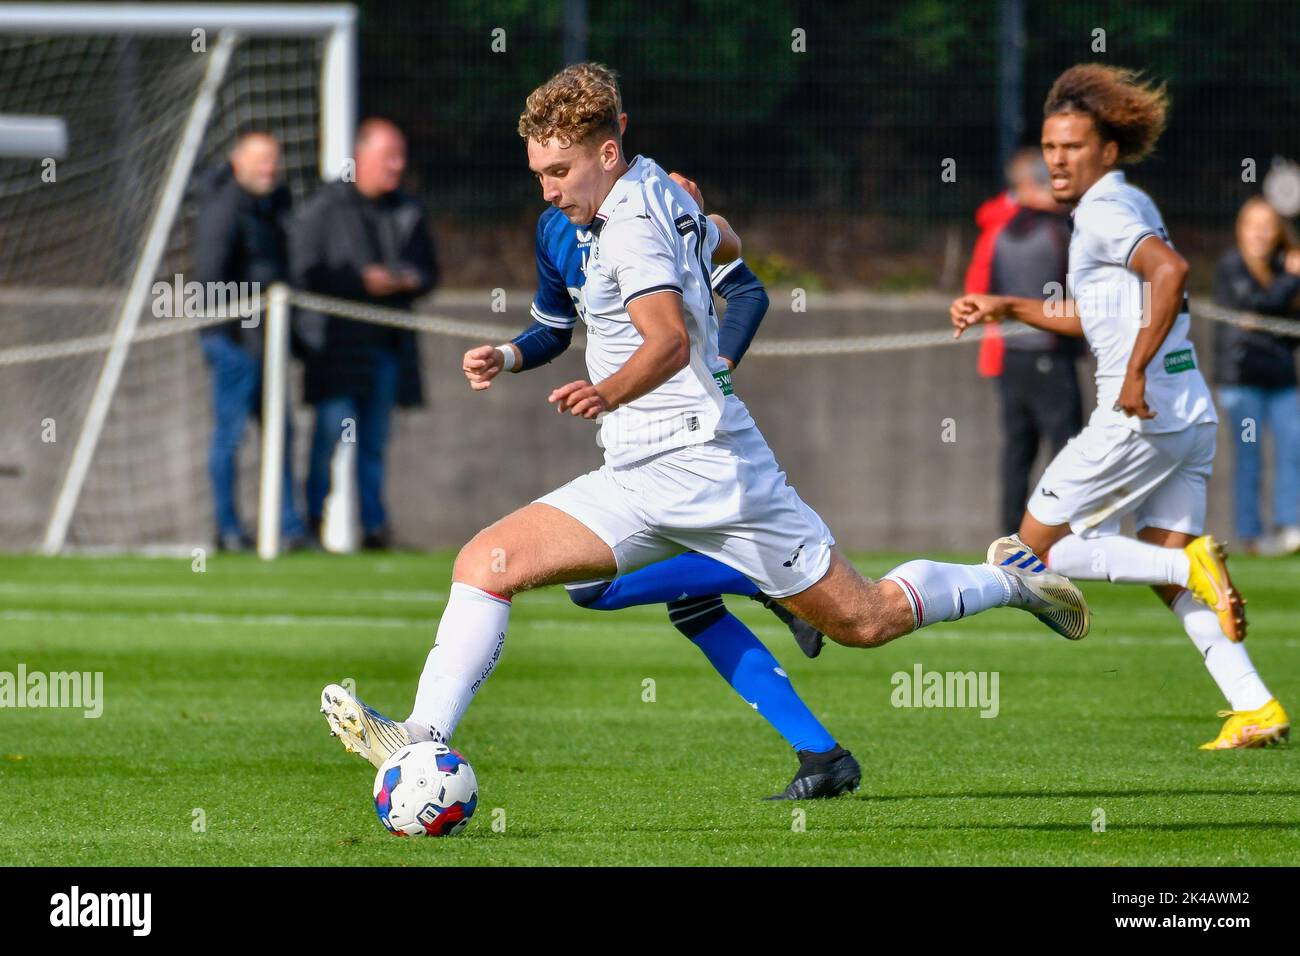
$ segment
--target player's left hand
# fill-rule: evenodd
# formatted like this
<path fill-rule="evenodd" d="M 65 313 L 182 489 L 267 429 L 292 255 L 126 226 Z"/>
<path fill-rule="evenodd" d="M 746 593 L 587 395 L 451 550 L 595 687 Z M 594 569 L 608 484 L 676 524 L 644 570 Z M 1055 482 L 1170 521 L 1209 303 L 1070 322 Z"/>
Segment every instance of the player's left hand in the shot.
<path fill-rule="evenodd" d="M 1124 413 L 1126 417 L 1137 417 L 1144 420 L 1154 419 L 1156 413 L 1150 409 L 1145 401 L 1145 391 L 1146 381 L 1145 374 L 1135 375 L 1131 373 L 1125 379 L 1118 398 L 1115 404 L 1115 409 Z"/>
<path fill-rule="evenodd" d="M 601 413 L 614 410 L 592 384 L 584 380 L 576 380 L 553 390 L 547 400 L 555 405 L 558 413 L 568 412 L 572 415 L 594 420 Z"/>

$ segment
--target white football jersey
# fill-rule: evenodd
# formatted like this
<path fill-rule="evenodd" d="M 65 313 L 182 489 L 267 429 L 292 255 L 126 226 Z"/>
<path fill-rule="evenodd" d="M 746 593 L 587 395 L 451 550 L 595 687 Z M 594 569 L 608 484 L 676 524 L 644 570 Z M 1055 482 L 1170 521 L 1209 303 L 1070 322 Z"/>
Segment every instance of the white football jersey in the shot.
<path fill-rule="evenodd" d="M 1147 370 L 1146 403 L 1157 415 L 1147 421 L 1114 409 L 1145 311 L 1143 279 L 1128 268 L 1130 257 L 1142 240 L 1154 235 L 1169 244 L 1169 238 L 1157 207 L 1145 192 L 1126 183 L 1123 172 L 1109 172 L 1083 194 L 1073 215 L 1074 229 L 1069 248 L 1069 287 L 1086 339 L 1096 359 L 1097 406 L 1089 422 L 1101 425 L 1118 424 L 1143 433 L 1173 432 L 1201 422 L 1218 422 L 1213 402 L 1189 336 L 1190 324 L 1186 296 L 1179 315 Z"/>
<path fill-rule="evenodd" d="M 738 431 L 755 425 L 743 403 L 732 392 L 729 370 L 718 354 L 718 324 L 710 287 L 711 258 L 719 240 L 717 227 L 703 215 L 690 196 L 650 159 L 637 156 L 604 200 L 590 228 L 594 238 L 586 263 L 578 310 L 587 328 L 586 360 L 590 381 L 596 385 L 620 369 L 644 341 L 626 312 L 628 303 L 648 294 L 669 290 L 680 294 L 690 343 L 690 363 L 660 387 L 602 417 L 600 440 L 608 465 L 630 464 L 665 451 L 708 441 L 717 433 Z"/>

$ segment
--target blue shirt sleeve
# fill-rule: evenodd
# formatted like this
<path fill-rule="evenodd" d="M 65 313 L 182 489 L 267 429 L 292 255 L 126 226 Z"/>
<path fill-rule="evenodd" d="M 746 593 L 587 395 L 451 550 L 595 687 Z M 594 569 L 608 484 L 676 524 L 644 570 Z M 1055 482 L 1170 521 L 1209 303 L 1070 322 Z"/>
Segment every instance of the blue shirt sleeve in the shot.
<path fill-rule="evenodd" d="M 522 359 L 517 371 L 528 370 L 550 362 L 564 352 L 568 347 L 572 338 L 572 328 L 558 328 L 536 321 L 511 341 L 519 349 Z"/>
<path fill-rule="evenodd" d="M 740 259 L 714 271 L 713 287 L 727 302 L 726 312 L 719 330 L 719 350 L 722 357 L 729 359 L 737 367 L 749 347 L 768 309 L 769 300 L 761 281 Z"/>
<path fill-rule="evenodd" d="M 548 237 L 546 225 L 553 220 L 546 214 L 539 219 L 535 243 L 536 264 L 538 286 L 530 311 L 535 321 L 559 329 L 572 329 L 576 323 L 577 313 L 563 276 L 551 256 L 547 241 Z"/>

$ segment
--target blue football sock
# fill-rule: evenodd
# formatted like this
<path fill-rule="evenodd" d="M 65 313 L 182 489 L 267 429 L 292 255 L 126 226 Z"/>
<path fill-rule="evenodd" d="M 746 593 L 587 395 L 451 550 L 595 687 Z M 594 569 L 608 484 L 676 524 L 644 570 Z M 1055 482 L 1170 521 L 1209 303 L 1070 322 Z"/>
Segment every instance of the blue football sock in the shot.
<path fill-rule="evenodd" d="M 692 552 L 686 552 L 616 578 L 611 582 L 570 589 L 568 593 L 572 600 L 582 606 L 598 610 L 614 610 L 635 606 L 666 603 L 687 598 L 725 594 L 753 597 L 760 590 L 748 578 L 715 559 Z"/>
<path fill-rule="evenodd" d="M 827 752 L 836 746 L 835 738 L 826 730 L 800 698 L 776 658 L 743 623 L 727 611 L 720 597 L 715 596 L 669 603 L 670 621 L 701 649 L 710 662 L 740 696 L 777 730 L 796 751 Z"/>

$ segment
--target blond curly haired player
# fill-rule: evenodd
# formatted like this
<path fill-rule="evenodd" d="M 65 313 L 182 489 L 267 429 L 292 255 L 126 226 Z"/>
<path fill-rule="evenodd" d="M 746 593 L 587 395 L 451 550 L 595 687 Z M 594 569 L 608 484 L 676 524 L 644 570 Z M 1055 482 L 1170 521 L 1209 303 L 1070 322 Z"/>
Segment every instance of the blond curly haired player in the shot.
<path fill-rule="evenodd" d="M 592 234 L 583 287 L 575 292 L 577 311 L 587 327 L 587 378 L 555 387 L 548 399 L 560 415 L 598 421 L 606 464 L 489 525 L 463 548 L 456 559 L 450 594 L 407 721 L 398 723 L 371 710 L 337 684 L 324 689 L 322 708 L 343 744 L 377 762 L 410 739 L 449 740 L 473 697 L 493 671 L 503 650 L 513 598 L 526 591 L 551 584 L 609 578 L 689 549 L 715 559 L 742 573 L 785 607 L 841 645 L 875 647 L 937 621 L 952 621 L 1003 605 L 1024 609 L 1068 639 L 1085 637 L 1090 623 L 1086 603 L 1076 586 L 1035 559 L 1005 568 L 911 560 L 876 582 L 864 579 L 837 549 L 829 529 L 792 489 L 744 404 L 732 391 L 728 368 L 720 357 L 709 279 L 713 266 L 739 257 L 741 240 L 721 216 L 704 216 L 691 196 L 650 158 L 623 156 L 619 118 L 621 103 L 607 72 L 582 65 L 565 69 L 530 94 L 518 126 L 544 199 Z M 467 352 L 465 371 L 472 384 L 489 381 L 503 369 L 510 350 L 503 348 Z"/>

